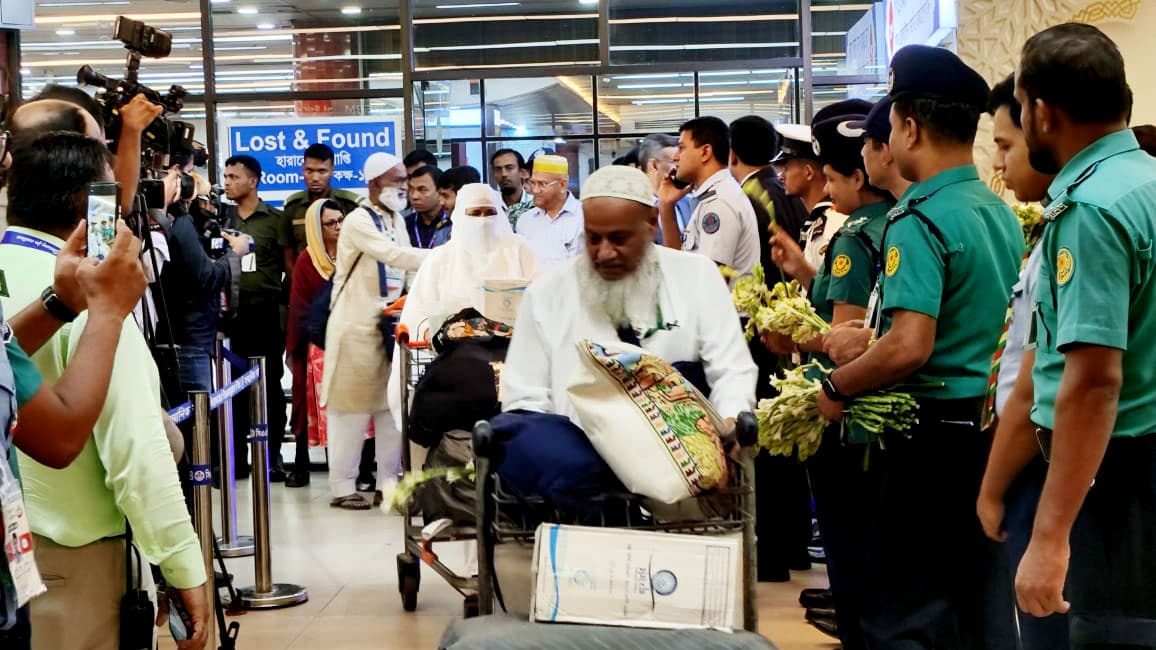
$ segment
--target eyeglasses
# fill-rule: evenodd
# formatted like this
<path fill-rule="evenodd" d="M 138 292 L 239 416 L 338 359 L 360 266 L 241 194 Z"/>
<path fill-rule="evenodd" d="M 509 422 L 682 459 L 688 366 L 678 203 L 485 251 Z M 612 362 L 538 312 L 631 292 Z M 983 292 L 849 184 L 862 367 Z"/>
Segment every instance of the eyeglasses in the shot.
<path fill-rule="evenodd" d="M 321 224 L 323 227 L 327 227 L 331 228 L 339 225 L 343 223 L 345 216 L 334 220 L 330 220 L 322 221 Z"/>
<path fill-rule="evenodd" d="M 533 180 L 529 180 L 529 186 L 533 189 L 542 189 L 547 187 L 555 183 L 560 183 L 561 181 L 557 180 L 543 181 Z"/>

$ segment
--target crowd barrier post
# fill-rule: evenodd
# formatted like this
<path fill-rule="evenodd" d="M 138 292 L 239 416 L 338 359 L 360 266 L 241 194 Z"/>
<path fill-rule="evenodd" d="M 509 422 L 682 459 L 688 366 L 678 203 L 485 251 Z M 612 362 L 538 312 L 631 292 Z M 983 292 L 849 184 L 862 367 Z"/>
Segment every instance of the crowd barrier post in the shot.
<path fill-rule="evenodd" d="M 203 391 L 192 392 L 194 423 L 192 440 L 190 477 L 193 488 L 194 504 L 194 512 L 193 523 L 200 542 L 207 580 L 205 587 L 207 597 L 210 603 L 214 602 L 216 589 L 214 579 L 214 559 L 212 519 L 212 500 L 211 489 L 212 483 L 210 425 L 210 398 L 208 393 Z M 208 620 L 207 639 L 215 639 L 215 617 L 209 616 Z"/>
<path fill-rule="evenodd" d="M 267 423 L 266 381 L 266 360 L 262 357 L 250 358 L 251 366 L 259 369 L 259 376 L 250 391 L 250 447 L 252 468 L 251 472 L 255 550 L 255 586 L 238 590 L 242 608 L 250 610 L 289 607 L 308 601 L 308 593 L 304 587 L 292 584 L 275 584 L 272 580 L 269 517 L 270 498 L 269 493 L 269 435 Z M 282 432 L 274 432 L 274 440 L 280 440 Z"/>
<path fill-rule="evenodd" d="M 227 558 L 246 557 L 254 554 L 254 540 L 252 536 L 239 535 L 237 529 L 236 484 L 236 452 L 233 433 L 232 400 L 226 400 L 220 406 L 217 413 L 220 457 L 221 531 L 219 550 L 222 556 Z M 225 354 L 226 347 L 222 338 L 218 338 L 216 345 L 215 366 L 216 389 L 221 390 L 228 386 L 232 380 L 231 366 Z"/>

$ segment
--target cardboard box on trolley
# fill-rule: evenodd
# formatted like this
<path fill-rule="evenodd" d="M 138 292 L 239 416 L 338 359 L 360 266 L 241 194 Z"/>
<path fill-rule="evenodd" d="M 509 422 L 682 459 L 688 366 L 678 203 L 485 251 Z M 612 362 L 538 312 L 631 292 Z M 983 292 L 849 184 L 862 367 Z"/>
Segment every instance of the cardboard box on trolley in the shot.
<path fill-rule="evenodd" d="M 743 555 L 741 535 L 689 535 L 621 529 L 543 524 L 537 529 L 532 570 L 531 619 L 540 622 L 557 622 L 669 629 L 707 628 L 729 631 L 742 628 L 742 570 Z"/>

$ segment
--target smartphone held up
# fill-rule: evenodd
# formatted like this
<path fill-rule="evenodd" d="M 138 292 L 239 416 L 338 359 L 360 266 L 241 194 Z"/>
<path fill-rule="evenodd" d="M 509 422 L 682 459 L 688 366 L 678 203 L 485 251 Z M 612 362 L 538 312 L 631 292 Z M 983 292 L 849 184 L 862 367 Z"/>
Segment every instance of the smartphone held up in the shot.
<path fill-rule="evenodd" d="M 102 260 L 109 255 L 116 233 L 116 227 L 119 216 L 119 184 L 114 182 L 90 183 L 88 190 L 87 213 L 87 256 Z"/>

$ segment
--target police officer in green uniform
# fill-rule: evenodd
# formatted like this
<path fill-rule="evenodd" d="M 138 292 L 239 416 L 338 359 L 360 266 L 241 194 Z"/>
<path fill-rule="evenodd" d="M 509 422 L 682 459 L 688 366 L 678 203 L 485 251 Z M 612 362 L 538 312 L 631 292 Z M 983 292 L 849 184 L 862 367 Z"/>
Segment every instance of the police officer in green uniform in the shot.
<path fill-rule="evenodd" d="M 283 207 L 283 213 L 291 227 L 293 249 L 298 256 L 306 249 L 305 217 L 308 207 L 318 199 L 329 198 L 339 203 L 343 214 L 347 214 L 358 207 L 359 200 L 356 194 L 345 190 L 331 188 L 331 183 L 335 168 L 335 152 L 327 145 L 318 143 L 309 146 L 305 151 L 302 172 L 306 185 L 306 190 L 292 194 L 287 198 Z"/>
<path fill-rule="evenodd" d="M 1072 648 L 1156 648 L 1156 434 L 1156 346 L 1156 259 L 1156 161 L 1141 150 L 1126 122 L 1132 100 L 1120 51 L 1108 37 L 1090 25 L 1066 24 L 1043 31 L 1026 42 L 1016 74 L 1016 91 L 1032 166 L 1043 173 L 1058 173 L 1050 188 L 1036 306 L 1033 422 L 1038 425 L 1039 452 L 1050 462 L 1029 545 L 1016 574 L 1018 604 L 1031 615 L 1042 616 L 1070 610 Z"/>
<path fill-rule="evenodd" d="M 239 304 L 236 315 L 228 328 L 232 351 L 243 358 L 266 357 L 267 426 L 270 437 L 270 480 L 285 481 L 279 444 L 286 429 L 285 400 L 281 382 L 283 374 L 286 337 L 281 316 L 282 278 L 292 271 L 286 264 L 291 248 L 291 233 L 283 214 L 259 198 L 258 190 L 262 173 L 259 162 L 248 156 L 234 156 L 226 161 L 224 177 L 226 196 L 237 204 L 232 212 L 231 225 L 254 240 L 252 252 L 242 257 Z M 248 408 L 234 408 L 233 412 L 236 453 L 236 478 L 248 478 L 250 466 L 246 452 L 250 421 Z"/>
<path fill-rule="evenodd" d="M 918 423 L 904 434 L 886 433 L 870 457 L 872 481 L 860 490 L 859 505 L 866 524 L 860 547 L 866 558 L 860 583 L 862 629 L 870 648 L 1003 649 L 1016 647 L 1012 597 L 1005 558 L 983 532 L 974 511 L 990 441 L 980 433 L 979 421 L 991 362 L 1024 246 L 1022 231 L 1011 209 L 981 181 L 971 156 L 979 117 L 986 107 L 988 88 L 981 76 L 946 49 L 910 45 L 897 52 L 891 64 L 891 151 L 902 175 L 917 184 L 890 213 L 883 237 L 882 271 L 868 315 L 880 338 L 859 357 L 836 370 L 823 383 L 818 408 L 828 420 L 841 420 L 846 403 L 858 395 L 899 385 L 919 400 Z"/>
<path fill-rule="evenodd" d="M 863 130 L 850 127 L 853 121 L 866 119 L 860 105 L 847 106 L 848 112 L 827 117 L 812 124 L 812 135 L 835 210 L 850 217 L 830 242 L 811 285 L 809 299 L 819 316 L 833 325 L 864 318 L 880 265 L 882 237 L 888 211 L 894 202 L 889 193 L 870 185 L 862 157 Z M 806 463 L 828 564 L 828 571 L 835 608 L 838 634 L 844 650 L 859 650 L 867 647 L 861 632 L 856 594 L 861 580 L 863 559 L 860 554 L 863 524 L 857 497 L 863 480 L 864 446 L 844 446 L 854 440 L 843 438 L 840 425 L 832 425 L 825 433 L 820 450 Z M 820 336 L 799 346 L 809 354 L 809 360 L 831 369 L 834 365 L 824 352 L 824 337 Z"/>

